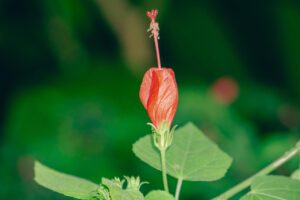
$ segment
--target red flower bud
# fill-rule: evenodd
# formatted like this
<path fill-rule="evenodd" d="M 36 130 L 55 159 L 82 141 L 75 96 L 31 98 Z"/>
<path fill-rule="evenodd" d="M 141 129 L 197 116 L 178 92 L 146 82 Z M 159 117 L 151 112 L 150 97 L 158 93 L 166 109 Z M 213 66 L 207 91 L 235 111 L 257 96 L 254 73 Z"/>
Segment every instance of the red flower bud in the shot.
<path fill-rule="evenodd" d="M 139 94 L 141 101 L 143 105 L 147 111 L 150 118 L 154 126 L 155 126 L 157 129 L 162 122 L 166 122 L 170 127 L 177 109 L 178 101 L 178 91 L 175 76 L 173 70 L 169 68 L 150 68 L 145 74 L 141 85 Z"/>

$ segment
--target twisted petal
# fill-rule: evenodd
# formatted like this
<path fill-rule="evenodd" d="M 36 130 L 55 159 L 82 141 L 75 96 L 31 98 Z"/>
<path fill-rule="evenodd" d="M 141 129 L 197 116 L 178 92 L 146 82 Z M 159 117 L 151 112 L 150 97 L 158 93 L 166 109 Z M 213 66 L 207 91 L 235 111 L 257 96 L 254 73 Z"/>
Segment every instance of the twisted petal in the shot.
<path fill-rule="evenodd" d="M 178 91 L 175 76 L 173 70 L 168 68 L 164 68 L 160 69 L 156 68 L 151 68 L 145 73 L 140 90 L 140 98 L 143 105 L 146 109 L 151 120 L 155 127 L 158 127 L 160 123 L 166 121 L 170 127 L 177 109 L 178 101 Z"/>

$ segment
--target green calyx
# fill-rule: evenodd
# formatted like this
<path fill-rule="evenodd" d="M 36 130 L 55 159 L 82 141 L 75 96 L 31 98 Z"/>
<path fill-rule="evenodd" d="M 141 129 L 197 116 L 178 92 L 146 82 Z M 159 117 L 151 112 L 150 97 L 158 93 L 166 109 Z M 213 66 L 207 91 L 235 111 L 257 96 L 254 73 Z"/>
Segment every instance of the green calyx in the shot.
<path fill-rule="evenodd" d="M 170 128 L 167 122 L 163 121 L 165 122 L 159 123 L 161 124 L 157 127 L 155 127 L 152 123 L 148 123 L 148 125 L 150 125 L 152 129 L 153 137 L 155 146 L 161 151 L 166 151 L 168 148 L 172 143 L 175 129 L 176 129 L 177 125 L 173 126 L 174 127 L 170 129 Z"/>

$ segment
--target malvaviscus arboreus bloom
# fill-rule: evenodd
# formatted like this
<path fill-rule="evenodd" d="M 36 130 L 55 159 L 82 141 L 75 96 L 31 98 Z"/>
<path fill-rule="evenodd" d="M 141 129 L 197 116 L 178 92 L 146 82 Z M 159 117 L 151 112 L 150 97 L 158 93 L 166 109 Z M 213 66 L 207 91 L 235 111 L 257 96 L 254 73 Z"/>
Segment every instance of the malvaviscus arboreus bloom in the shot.
<path fill-rule="evenodd" d="M 153 36 L 155 45 L 157 60 L 158 67 L 153 67 L 148 70 L 145 74 L 141 86 L 139 95 L 142 103 L 145 108 L 146 109 L 154 127 L 157 130 L 162 128 L 165 129 L 170 129 L 173 119 L 177 109 L 178 101 L 178 91 L 175 76 L 173 70 L 169 68 L 162 68 L 161 65 L 159 51 L 158 43 L 159 27 L 158 23 L 155 21 L 157 16 L 158 12 L 157 10 L 147 11 L 147 16 L 151 19 L 149 31 L 151 32 L 151 36 Z"/>
<path fill-rule="evenodd" d="M 149 30 L 147 31 L 151 31 L 151 36 L 153 36 L 154 40 L 158 67 L 153 67 L 148 70 L 144 75 L 139 94 L 141 101 L 143 105 L 147 111 L 150 118 L 152 122 L 151 127 L 152 125 L 153 137 L 153 141 L 155 146 L 159 149 L 161 157 L 161 166 L 164 188 L 166 192 L 169 192 L 168 185 L 167 175 L 166 170 L 166 151 L 172 144 L 175 126 L 171 130 L 170 128 L 175 114 L 177 109 L 178 101 L 178 91 L 175 76 L 173 70 L 169 68 L 162 68 L 160 59 L 158 43 L 159 27 L 158 23 L 155 21 L 158 13 L 157 9 L 152 11 L 146 12 L 151 21 Z"/>

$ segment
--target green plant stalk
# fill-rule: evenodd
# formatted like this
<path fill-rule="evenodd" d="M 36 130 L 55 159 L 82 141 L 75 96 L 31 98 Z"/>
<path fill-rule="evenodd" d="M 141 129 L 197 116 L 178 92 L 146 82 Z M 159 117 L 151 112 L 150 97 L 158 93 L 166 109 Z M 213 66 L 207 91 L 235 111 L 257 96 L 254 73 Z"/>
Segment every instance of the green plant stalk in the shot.
<path fill-rule="evenodd" d="M 183 180 L 180 178 L 179 178 L 177 183 L 175 195 L 175 199 L 178 200 L 179 200 L 180 193 L 182 185 Z"/>
<path fill-rule="evenodd" d="M 250 186 L 253 180 L 254 179 L 259 176 L 266 175 L 270 173 L 288 161 L 292 158 L 299 153 L 300 149 L 300 142 L 299 140 L 295 147 L 288 151 L 287 152 L 272 163 L 252 176 L 235 186 L 222 194 L 214 198 L 213 200 L 226 200 L 230 198 L 243 190 Z"/>
<path fill-rule="evenodd" d="M 167 192 L 169 192 L 168 182 L 167 178 L 166 165 L 165 150 L 160 150 L 161 156 L 162 172 L 163 183 L 164 189 Z"/>

